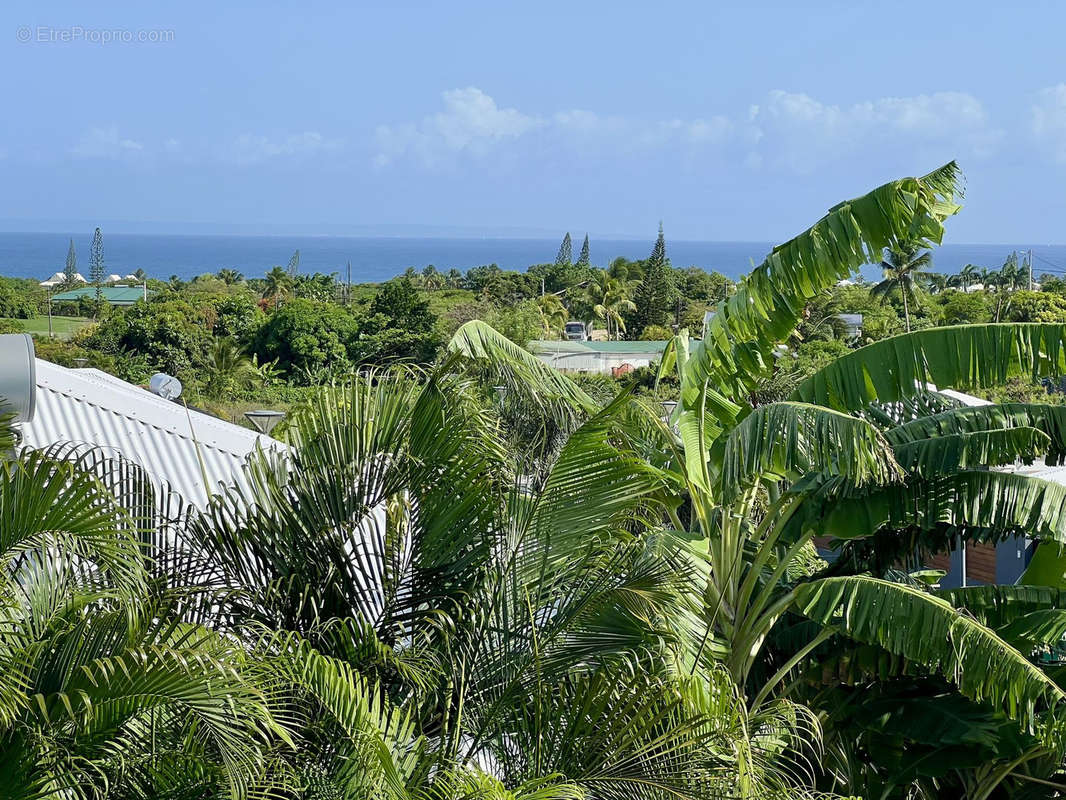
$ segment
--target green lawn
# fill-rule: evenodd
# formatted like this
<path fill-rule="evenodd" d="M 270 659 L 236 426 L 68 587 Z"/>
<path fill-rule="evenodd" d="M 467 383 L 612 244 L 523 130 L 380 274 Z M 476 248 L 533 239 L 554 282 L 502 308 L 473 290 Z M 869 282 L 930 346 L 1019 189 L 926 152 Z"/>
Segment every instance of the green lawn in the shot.
<path fill-rule="evenodd" d="M 64 339 L 69 339 L 73 333 L 90 324 L 91 320 L 82 317 L 52 316 L 52 330 L 55 338 Z M 49 331 L 49 321 L 47 315 L 42 315 L 33 318 L 15 321 L 21 324 L 23 330 L 27 333 L 42 336 L 47 336 Z"/>

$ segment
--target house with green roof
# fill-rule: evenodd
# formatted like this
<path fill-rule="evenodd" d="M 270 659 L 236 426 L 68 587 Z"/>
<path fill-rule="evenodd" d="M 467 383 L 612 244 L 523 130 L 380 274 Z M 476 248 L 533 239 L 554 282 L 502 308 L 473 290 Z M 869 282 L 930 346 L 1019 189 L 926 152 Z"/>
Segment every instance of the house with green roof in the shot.
<path fill-rule="evenodd" d="M 86 285 L 51 296 L 51 302 L 77 302 L 83 298 L 93 300 L 97 297 L 98 290 L 102 300 L 113 306 L 129 306 L 135 304 L 138 300 L 147 299 L 149 293 L 145 286 L 115 286 L 98 288 Z"/>

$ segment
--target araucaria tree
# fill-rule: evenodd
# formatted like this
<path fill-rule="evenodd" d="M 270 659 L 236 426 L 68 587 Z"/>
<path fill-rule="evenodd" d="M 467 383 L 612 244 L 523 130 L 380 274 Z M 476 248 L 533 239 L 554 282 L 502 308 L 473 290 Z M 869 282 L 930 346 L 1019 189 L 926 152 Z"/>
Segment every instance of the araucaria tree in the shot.
<path fill-rule="evenodd" d="M 77 273 L 77 264 L 76 253 L 73 240 L 71 237 L 63 273 L 64 279 L 64 285 L 69 287 L 73 285 L 76 279 Z"/>
<path fill-rule="evenodd" d="M 556 266 L 568 266 L 572 264 L 572 240 L 569 232 L 567 232 L 564 237 L 560 246 L 555 261 Z"/>
<path fill-rule="evenodd" d="M 578 259 L 575 266 L 580 267 L 590 267 L 590 246 L 588 234 L 586 232 Z"/>
<path fill-rule="evenodd" d="M 630 335 L 638 338 L 649 325 L 664 326 L 669 324 L 677 296 L 677 291 L 667 255 L 662 224 L 660 222 L 657 240 L 651 255 L 645 264 L 643 277 L 638 285 L 633 298 L 635 309 L 631 316 Z"/>
<path fill-rule="evenodd" d="M 94 232 L 90 247 L 89 276 L 89 281 L 95 288 L 95 301 L 94 316 L 98 317 L 102 306 L 103 298 L 101 286 L 105 275 L 105 265 L 103 251 L 103 241 L 101 229 L 97 227 Z"/>

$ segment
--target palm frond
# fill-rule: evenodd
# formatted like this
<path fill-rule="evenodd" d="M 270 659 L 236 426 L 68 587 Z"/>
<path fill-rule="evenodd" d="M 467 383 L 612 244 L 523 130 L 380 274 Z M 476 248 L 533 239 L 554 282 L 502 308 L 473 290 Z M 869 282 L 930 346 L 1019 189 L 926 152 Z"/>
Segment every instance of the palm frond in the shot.
<path fill-rule="evenodd" d="M 1053 681 L 989 628 L 958 612 L 944 600 L 914 588 L 869 577 L 855 576 L 823 579 L 798 586 L 795 591 L 797 611 L 856 640 L 877 645 L 946 677 L 968 698 L 996 706 L 1030 732 L 1043 727 L 1046 713 L 1060 714 L 1066 695 Z"/>
<path fill-rule="evenodd" d="M 893 402 L 926 390 L 928 385 L 963 390 L 986 388 L 1006 383 L 1009 378 L 1019 376 L 1033 379 L 1066 372 L 1066 325 L 1042 323 L 1005 323 L 934 328 L 899 335 L 876 342 L 842 356 L 803 381 L 793 394 L 792 399 L 826 406 L 843 411 L 859 411 L 874 401 Z"/>
<path fill-rule="evenodd" d="M 459 328 L 448 343 L 447 348 L 489 368 L 494 380 L 507 387 L 507 391 L 524 396 L 559 413 L 567 410 L 591 413 L 598 409 L 597 404 L 584 391 L 568 378 L 508 339 L 480 320 L 472 320 Z"/>
<path fill-rule="evenodd" d="M 901 478 L 902 474 L 884 438 L 874 426 L 864 420 L 827 409 L 802 403 L 780 402 L 758 407 L 735 427 L 726 439 L 722 474 L 723 498 L 727 503 L 741 491 L 761 478 L 792 479 L 814 472 L 843 477 L 856 486 L 888 483 Z"/>
<path fill-rule="evenodd" d="M 706 442 L 721 425 L 732 425 L 742 408 L 737 405 L 773 365 L 772 348 L 794 330 L 808 301 L 862 265 L 879 259 L 883 249 L 901 240 L 941 241 L 944 219 L 958 210 L 953 201 L 960 173 L 952 162 L 924 179 L 910 178 L 891 182 L 859 198 L 837 205 L 813 227 L 791 240 L 774 248 L 765 261 L 738 284 L 736 292 L 724 301 L 706 326 L 704 339 L 694 349 L 682 377 L 680 426 L 691 476 L 699 476 L 706 460 Z"/>
<path fill-rule="evenodd" d="M 988 541 L 996 541 L 1010 535 L 1022 534 L 1060 542 L 1066 541 L 1066 487 L 1024 475 L 985 471 L 963 471 L 883 488 L 856 496 L 833 499 L 830 507 L 822 507 L 815 503 L 808 509 L 807 525 L 815 525 L 820 533 L 843 539 L 866 538 L 883 529 L 928 531 L 943 527 L 954 534 L 973 535 Z"/>
<path fill-rule="evenodd" d="M 1023 427 L 1035 428 L 1048 436 L 1049 440 L 1045 461 L 1050 465 L 1059 464 L 1066 455 L 1066 406 L 1047 404 L 1023 403 L 1006 403 L 980 406 L 961 407 L 921 416 L 885 431 L 886 439 L 894 446 L 898 447 L 918 440 L 987 431 L 1008 430 Z"/>
<path fill-rule="evenodd" d="M 1016 427 L 1006 429 L 966 432 L 913 440 L 895 447 L 895 456 L 901 466 L 913 474 L 927 477 L 969 469 L 987 468 L 1013 464 L 1019 461 L 1029 464 L 1038 456 L 1046 453 L 1051 443 L 1049 435 L 1034 427 Z"/>

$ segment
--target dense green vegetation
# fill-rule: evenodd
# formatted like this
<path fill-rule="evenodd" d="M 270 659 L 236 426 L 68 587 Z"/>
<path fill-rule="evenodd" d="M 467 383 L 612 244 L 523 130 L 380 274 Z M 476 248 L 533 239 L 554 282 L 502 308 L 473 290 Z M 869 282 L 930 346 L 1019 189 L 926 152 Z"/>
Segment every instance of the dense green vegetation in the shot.
<path fill-rule="evenodd" d="M 729 292 L 733 284 L 722 275 L 697 268 L 675 269 L 669 265 L 662 232 L 648 261 L 614 260 L 607 270 L 592 267 L 587 236 L 576 262 L 571 262 L 572 246 L 562 246 L 556 263 L 533 266 L 526 272 L 500 270 L 495 264 L 441 274 L 432 265 L 382 284 L 344 285 L 334 275 L 300 274 L 298 251 L 286 267 L 275 266 L 261 279 L 249 279 L 229 268 L 188 281 L 145 279 L 150 298 L 129 307 L 110 308 L 90 292 L 76 302 L 53 302 L 53 335 L 64 342 L 38 341 L 39 354 L 70 367 L 81 360 L 136 383 L 144 384 L 155 370 L 177 375 L 193 402 L 237 421 L 248 403 L 283 407 L 308 396 L 310 390 L 361 368 L 401 363 L 429 365 L 437 358 L 445 341 L 463 324 L 478 318 L 517 343 L 561 337 L 564 324 L 571 319 L 595 321 L 614 337 L 666 338 L 680 325 L 700 325 L 704 312 Z M 47 335 L 47 292 L 33 281 L 2 279 L 0 289 L 0 325 L 5 330 Z M 648 285 L 668 287 L 668 298 L 653 298 L 654 314 L 634 301 Z M 94 263 L 102 258 L 103 236 L 94 237 Z M 78 260 L 68 253 L 70 275 Z"/>
<path fill-rule="evenodd" d="M 194 285 L 105 320 L 90 335 L 99 343 L 145 337 L 142 358 L 181 360 L 194 339 L 215 365 L 201 391 L 227 393 L 280 367 L 337 379 L 305 390 L 285 433 L 289 454 L 259 454 L 247 468 L 246 484 L 195 510 L 151 489 L 136 469 L 92 452 L 71 463 L 59 452 L 27 452 L 0 462 L 0 727 L 3 792 L 12 798 L 330 798 L 596 800 L 845 797 L 909 800 L 1059 797 L 1066 788 L 1066 700 L 1060 666 L 1047 658 L 1066 632 L 1060 547 L 1066 540 L 1066 489 L 1030 477 L 988 469 L 1042 456 L 1054 464 L 1066 458 L 1066 406 L 1033 402 L 961 408 L 937 389 L 979 391 L 1066 374 L 1066 321 L 1013 322 L 1012 314 L 1053 313 L 1055 292 L 999 287 L 975 305 L 958 292 L 927 293 L 918 280 L 877 291 L 838 283 L 873 258 L 939 242 L 955 204 L 957 172 L 953 163 L 923 178 L 898 180 L 836 207 L 807 232 L 777 248 L 720 303 L 694 347 L 683 329 L 670 341 L 656 382 L 643 372 L 632 379 L 655 396 L 559 374 L 480 319 L 461 323 L 433 359 L 420 349 L 442 333 L 415 279 L 346 305 L 301 299 L 281 275 L 248 320 L 238 304 L 201 327 L 164 337 L 166 325 L 202 311 Z M 1039 539 L 1038 563 L 1022 585 L 940 590 L 921 562 L 954 542 L 995 542 L 1020 533 Z M 279 349 L 271 366 L 240 361 L 248 330 Z M 420 360 L 339 376 L 330 361 L 353 367 L 367 351 L 384 360 Z M 863 333 L 849 341 L 835 314 L 865 313 Z M 813 549 L 814 536 L 834 537 L 837 559 L 827 564 Z M 401 337 L 383 328 L 378 316 L 405 321 Z M 656 397 L 677 400 L 667 417 Z"/>

